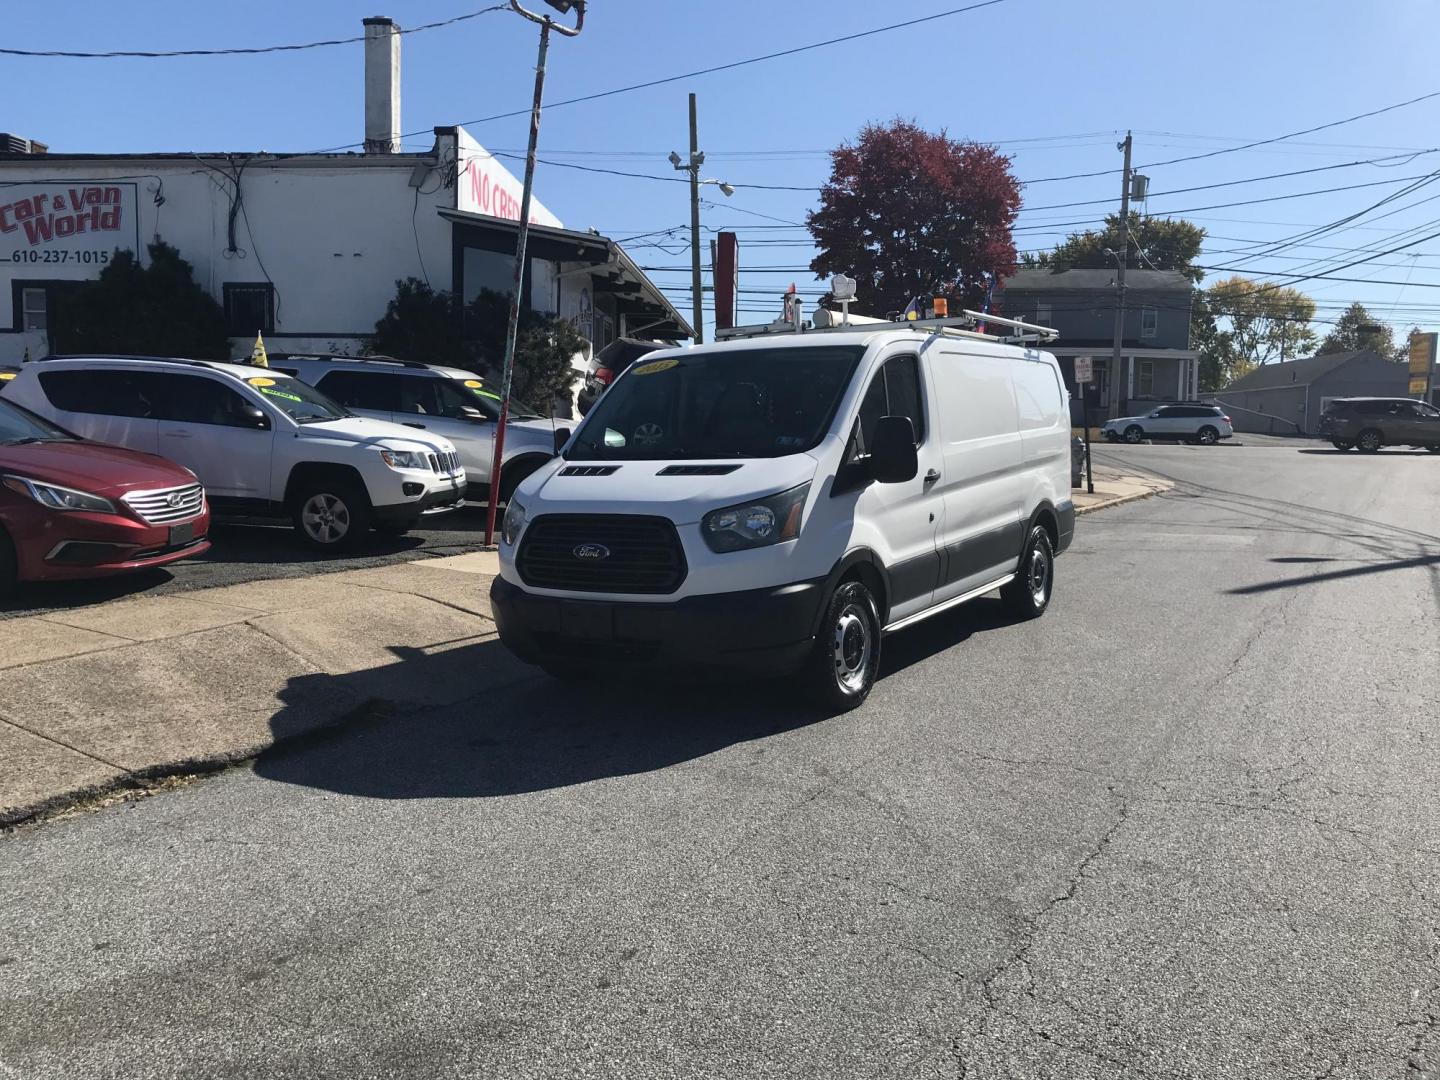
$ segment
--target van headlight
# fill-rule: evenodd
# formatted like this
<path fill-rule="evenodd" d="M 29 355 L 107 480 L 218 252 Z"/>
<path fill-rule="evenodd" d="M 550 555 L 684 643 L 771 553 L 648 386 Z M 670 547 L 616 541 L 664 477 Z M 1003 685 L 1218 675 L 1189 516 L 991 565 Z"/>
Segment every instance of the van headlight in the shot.
<path fill-rule="evenodd" d="M 424 452 L 389 449 L 380 449 L 380 456 L 388 467 L 398 470 L 415 470 L 430 471 L 428 456 Z"/>
<path fill-rule="evenodd" d="M 795 488 L 766 498 L 716 510 L 706 514 L 701 520 L 701 533 L 708 546 L 717 554 L 767 546 L 795 539 L 798 535 L 803 508 L 811 485 L 807 482 Z"/>
<path fill-rule="evenodd" d="M 513 545 L 516 541 L 526 522 L 526 509 L 512 496 L 509 502 L 503 519 L 501 533 L 503 542 L 507 545 Z"/>

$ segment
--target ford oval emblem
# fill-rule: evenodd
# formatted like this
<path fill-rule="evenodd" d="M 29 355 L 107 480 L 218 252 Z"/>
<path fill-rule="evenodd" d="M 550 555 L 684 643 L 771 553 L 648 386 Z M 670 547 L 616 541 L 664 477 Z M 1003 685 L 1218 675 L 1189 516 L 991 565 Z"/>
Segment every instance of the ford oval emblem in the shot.
<path fill-rule="evenodd" d="M 610 557 L 610 549 L 602 545 L 593 543 L 585 543 L 575 547 L 572 552 L 573 556 L 578 559 L 591 560 L 600 560 Z"/>

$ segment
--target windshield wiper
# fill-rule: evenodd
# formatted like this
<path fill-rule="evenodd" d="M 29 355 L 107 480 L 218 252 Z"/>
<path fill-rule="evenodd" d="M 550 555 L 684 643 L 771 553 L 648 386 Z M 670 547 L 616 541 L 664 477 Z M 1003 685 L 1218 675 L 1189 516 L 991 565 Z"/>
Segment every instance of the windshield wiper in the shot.
<path fill-rule="evenodd" d="M 346 418 L 343 416 L 307 416 L 295 418 L 297 424 L 304 424 L 324 422 L 331 422 Z"/>
<path fill-rule="evenodd" d="M 2 445 L 11 446 L 25 445 L 47 441 L 38 437 L 26 436 L 5 440 Z"/>

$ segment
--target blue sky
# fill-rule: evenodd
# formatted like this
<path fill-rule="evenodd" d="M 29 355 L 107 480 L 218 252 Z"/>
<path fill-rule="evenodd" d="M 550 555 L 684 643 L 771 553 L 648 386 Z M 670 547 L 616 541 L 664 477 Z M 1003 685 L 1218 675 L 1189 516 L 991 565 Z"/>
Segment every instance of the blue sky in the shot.
<path fill-rule="evenodd" d="M 674 177 L 665 155 L 686 145 L 686 92 L 697 92 L 707 174 L 733 183 L 819 187 L 829 171 L 825 153 L 868 122 L 904 116 L 957 137 L 995 143 L 1012 156 L 1029 207 L 1117 197 L 1115 176 L 1035 183 L 1048 177 L 1120 167 L 1115 141 L 1133 128 L 1138 166 L 1284 134 L 1440 90 L 1433 59 L 1440 8 L 1431 0 L 1215 0 L 1138 4 L 1107 0 L 1005 0 L 988 8 L 849 43 L 545 112 L 541 155 L 572 164 Z M 0 58 L 8 93 L 1 127 L 48 142 L 56 152 L 307 150 L 357 142 L 363 135 L 360 45 L 256 57 L 99 60 Z M 554 43 L 546 96 L 550 102 L 737 60 L 958 7 L 963 0 L 788 0 L 593 0 L 584 35 Z M 1208 263 L 1229 266 L 1250 244 L 1285 237 L 1358 211 L 1440 165 L 1439 154 L 1170 196 L 1166 191 L 1422 150 L 1439 143 L 1440 97 L 1280 144 L 1150 169 L 1152 214 L 1375 181 L 1384 186 L 1185 214 L 1209 230 Z M 24 48 L 149 49 L 267 45 L 359 34 L 363 16 L 387 13 L 405 27 L 485 7 L 484 0 L 398 3 L 252 0 L 241 6 L 167 0 L 73 0 L 44 19 L 12 23 L 6 44 Z M 537 38 L 534 26 L 500 12 L 404 39 L 402 120 L 407 133 L 527 107 Z M 571 228 L 595 227 L 616 239 L 673 228 L 676 236 L 639 239 L 626 247 L 654 274 L 688 314 L 687 190 L 682 184 L 540 166 L 536 192 Z M 741 189 L 728 201 L 711 188 L 704 224 L 740 231 L 745 303 L 767 308 L 789 282 L 814 286 L 803 267 L 812 255 L 801 228 L 759 228 L 802 221 L 814 192 Z M 1299 285 L 1317 301 L 1321 321 L 1355 298 L 1398 326 L 1440 327 L 1439 239 L 1340 273 L 1366 282 L 1312 281 Z M 1254 276 L 1331 267 L 1440 229 L 1440 202 L 1419 191 L 1384 208 L 1400 213 L 1247 263 Z M 1023 211 L 1016 243 L 1022 250 L 1047 247 L 1109 206 Z M 524 148 L 527 122 L 517 118 L 468 125 L 477 139 L 496 152 Z"/>

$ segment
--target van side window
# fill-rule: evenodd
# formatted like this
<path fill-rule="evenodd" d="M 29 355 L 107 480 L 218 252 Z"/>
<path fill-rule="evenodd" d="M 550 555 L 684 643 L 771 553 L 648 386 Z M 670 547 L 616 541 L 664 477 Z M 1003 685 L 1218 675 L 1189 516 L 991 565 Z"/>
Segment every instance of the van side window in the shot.
<path fill-rule="evenodd" d="M 878 421 L 885 416 L 907 416 L 915 427 L 917 445 L 923 443 L 925 435 L 925 419 L 919 382 L 918 357 L 913 354 L 891 358 L 874 377 L 860 407 L 858 419 L 858 433 L 853 458 L 869 455 Z"/>

